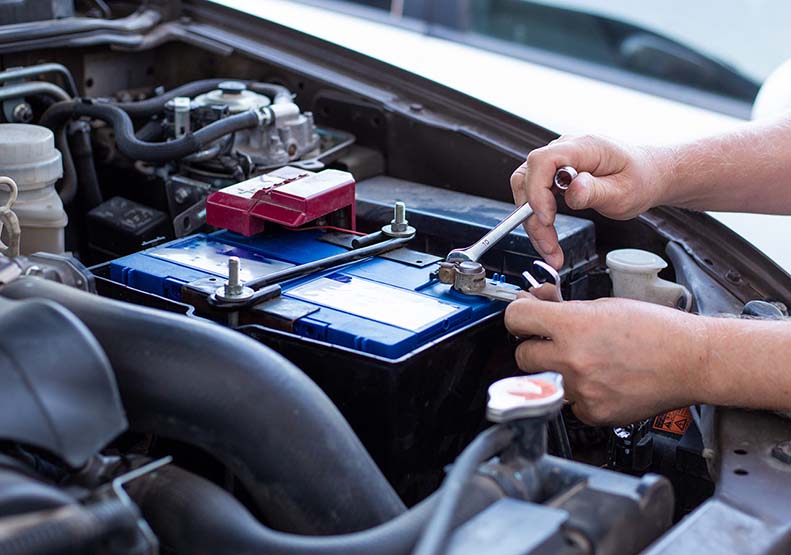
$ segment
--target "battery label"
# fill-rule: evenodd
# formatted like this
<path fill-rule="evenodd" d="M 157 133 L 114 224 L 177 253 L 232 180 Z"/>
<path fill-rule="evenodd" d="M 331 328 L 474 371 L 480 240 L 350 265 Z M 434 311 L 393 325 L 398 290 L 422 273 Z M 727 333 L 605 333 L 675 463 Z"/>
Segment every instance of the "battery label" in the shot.
<path fill-rule="evenodd" d="M 219 276 L 228 277 L 228 257 L 233 256 L 240 257 L 240 281 L 246 281 L 273 273 L 279 270 L 294 266 L 290 263 L 271 259 L 255 252 L 203 238 L 197 238 L 188 243 L 180 245 L 157 248 L 145 253 L 151 256 L 180 264 L 191 268 L 208 272 Z"/>
<path fill-rule="evenodd" d="M 327 277 L 322 277 L 288 291 L 286 295 L 306 301 L 400 328 L 415 332 L 456 312 L 461 308 L 426 296 L 344 274 L 333 274 Z"/>

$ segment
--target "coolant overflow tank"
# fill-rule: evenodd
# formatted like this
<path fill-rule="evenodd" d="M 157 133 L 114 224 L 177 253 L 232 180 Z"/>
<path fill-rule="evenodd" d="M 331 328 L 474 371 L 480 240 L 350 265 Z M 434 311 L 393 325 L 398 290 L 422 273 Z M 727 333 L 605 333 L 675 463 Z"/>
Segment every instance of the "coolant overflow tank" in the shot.
<path fill-rule="evenodd" d="M 67 223 L 67 217 L 60 198 L 55 188 L 55 183 L 62 175 L 61 153 L 55 148 L 53 133 L 47 128 L 35 125 L 6 123 L 0 125 L 0 175 L 11 177 L 17 184 L 19 192 L 18 197 L 12 208 L 19 220 L 21 229 L 21 254 L 30 254 L 41 251 L 61 254 L 64 250 L 64 229 Z M 9 192 L 2 190 L 0 194 L 0 204 L 4 204 L 8 199 Z"/>

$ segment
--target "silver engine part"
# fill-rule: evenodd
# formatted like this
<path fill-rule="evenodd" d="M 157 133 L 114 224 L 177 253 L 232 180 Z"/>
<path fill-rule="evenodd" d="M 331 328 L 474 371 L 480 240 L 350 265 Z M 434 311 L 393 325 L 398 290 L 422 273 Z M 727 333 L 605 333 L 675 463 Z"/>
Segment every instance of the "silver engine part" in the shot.
<path fill-rule="evenodd" d="M 289 101 L 275 99 L 275 104 L 266 96 L 247 89 L 244 83 L 233 81 L 228 81 L 220 84 L 218 89 L 200 95 L 194 99 L 193 104 L 198 107 L 217 105 L 226 106 L 230 114 L 271 106 L 275 119 L 273 125 L 240 131 L 236 133 L 232 150 L 250 159 L 253 164 L 260 167 L 281 166 L 298 159 L 311 157 L 319 154 L 320 139 L 316 129 L 312 113 L 308 112 L 302 113 L 296 105 Z"/>

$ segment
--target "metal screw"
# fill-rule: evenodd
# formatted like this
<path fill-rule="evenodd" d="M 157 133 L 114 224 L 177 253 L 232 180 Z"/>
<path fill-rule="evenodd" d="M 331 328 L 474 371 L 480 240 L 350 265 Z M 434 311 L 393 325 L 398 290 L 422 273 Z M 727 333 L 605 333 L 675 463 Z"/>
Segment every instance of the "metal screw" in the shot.
<path fill-rule="evenodd" d="M 240 293 L 242 287 L 239 278 L 240 262 L 239 258 L 235 256 L 231 256 L 228 260 L 228 266 L 229 276 L 225 288 L 226 296 L 234 296 Z"/>
<path fill-rule="evenodd" d="M 33 120 L 33 113 L 32 109 L 29 104 L 25 102 L 21 102 L 14 107 L 12 113 L 12 117 L 15 122 L 23 123 L 27 123 Z"/>
<path fill-rule="evenodd" d="M 395 203 L 394 208 L 394 218 L 391 223 L 393 231 L 401 232 L 405 230 L 408 225 L 408 222 L 406 218 L 406 206 L 404 202 L 399 201 Z"/>
<path fill-rule="evenodd" d="M 742 282 L 742 277 L 738 270 L 730 269 L 726 272 L 725 276 L 727 280 L 735 284 L 738 284 Z"/>
<path fill-rule="evenodd" d="M 399 201 L 394 203 L 394 216 L 390 223 L 382 227 L 382 232 L 389 237 L 404 237 L 412 235 L 415 233 L 415 229 L 409 225 L 406 216 L 406 206 L 404 202 Z"/>
<path fill-rule="evenodd" d="M 785 464 L 791 464 L 791 441 L 786 440 L 778 443 L 773 448 L 771 453 L 774 458 L 779 461 Z"/>
<path fill-rule="evenodd" d="M 240 302 L 248 299 L 254 295 L 255 291 L 249 287 L 246 287 L 240 280 L 240 259 L 234 255 L 228 258 L 228 280 L 224 285 L 217 288 L 215 295 L 219 300 L 227 302 Z"/>
<path fill-rule="evenodd" d="M 182 204 L 187 201 L 190 195 L 190 191 L 185 187 L 178 187 L 174 192 L 174 199 L 178 204 Z"/>

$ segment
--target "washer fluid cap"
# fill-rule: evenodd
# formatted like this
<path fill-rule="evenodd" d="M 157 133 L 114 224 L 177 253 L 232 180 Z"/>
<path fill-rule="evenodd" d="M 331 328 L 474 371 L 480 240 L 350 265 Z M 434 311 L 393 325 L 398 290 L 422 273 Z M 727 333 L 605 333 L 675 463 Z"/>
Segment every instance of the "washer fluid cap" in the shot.
<path fill-rule="evenodd" d="M 606 257 L 606 266 L 612 270 L 621 271 L 631 273 L 655 273 L 667 267 L 667 262 L 659 256 L 651 252 L 638 249 L 620 249 L 609 252 Z"/>
<path fill-rule="evenodd" d="M 526 418 L 548 417 L 560 410 L 562 406 L 564 397 L 563 378 L 560 374 L 553 372 L 546 372 L 527 376 L 520 376 L 507 378 L 496 381 L 488 388 L 487 419 L 493 422 L 500 423 Z"/>
<path fill-rule="evenodd" d="M 195 99 L 195 103 L 200 106 L 221 105 L 227 106 L 231 113 L 239 113 L 247 110 L 260 108 L 269 106 L 271 102 L 267 96 L 248 90 L 246 86 L 243 82 L 235 81 L 224 81 L 218 85 L 219 88 L 198 96 Z"/>
<path fill-rule="evenodd" d="M 0 125 L 0 175 L 11 177 L 17 184 L 20 191 L 38 189 L 54 182 L 62 176 L 61 153 L 54 147 L 54 137 L 52 131 L 42 126 L 28 124 L 6 123 Z"/>

